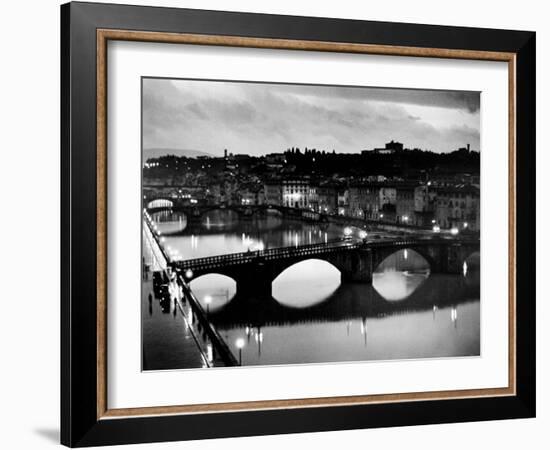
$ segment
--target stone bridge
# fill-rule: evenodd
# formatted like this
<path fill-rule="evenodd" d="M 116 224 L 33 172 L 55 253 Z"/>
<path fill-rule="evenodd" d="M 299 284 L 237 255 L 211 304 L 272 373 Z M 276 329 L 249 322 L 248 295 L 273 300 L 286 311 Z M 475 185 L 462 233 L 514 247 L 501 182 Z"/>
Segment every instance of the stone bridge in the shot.
<path fill-rule="evenodd" d="M 286 217 L 291 218 L 304 219 L 309 217 L 304 217 L 304 212 L 298 209 L 280 206 L 262 205 L 212 205 L 198 204 L 194 205 L 180 202 L 172 202 L 172 204 L 166 203 L 160 206 L 147 207 L 146 211 L 151 214 L 169 210 L 175 212 L 179 212 L 185 214 L 188 224 L 200 223 L 206 213 L 213 211 L 231 211 L 238 214 L 239 218 L 250 218 L 256 215 L 266 214 L 270 211 L 276 211 Z M 320 214 L 318 219 L 322 218 Z M 166 202 L 171 201 L 166 199 Z"/>
<path fill-rule="evenodd" d="M 462 273 L 464 261 L 474 252 L 479 252 L 479 239 L 445 238 L 416 238 L 414 239 L 391 239 L 379 241 L 359 241 L 341 240 L 325 243 L 216 256 L 171 262 L 173 268 L 181 272 L 187 281 L 211 273 L 226 275 L 236 281 L 238 294 L 242 294 L 247 292 L 267 295 L 271 295 L 272 282 L 285 270 L 295 264 L 308 259 L 320 259 L 328 262 L 339 270 L 343 281 L 362 282 L 371 283 L 374 270 L 389 256 L 402 249 L 411 249 L 423 256 L 428 263 L 432 273 L 442 273 L 457 274 Z"/>

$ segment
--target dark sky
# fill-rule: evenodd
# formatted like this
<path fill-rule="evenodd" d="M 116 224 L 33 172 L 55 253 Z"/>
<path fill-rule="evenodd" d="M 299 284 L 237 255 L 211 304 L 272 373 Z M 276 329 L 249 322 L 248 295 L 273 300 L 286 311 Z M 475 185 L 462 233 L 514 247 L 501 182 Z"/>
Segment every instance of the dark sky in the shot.
<path fill-rule="evenodd" d="M 199 150 L 220 157 L 226 147 L 229 152 L 256 155 L 283 151 L 292 146 L 345 153 L 356 153 L 364 149 L 380 147 L 392 139 L 403 142 L 405 147 L 429 149 L 438 152 L 449 152 L 470 143 L 473 150 L 480 150 L 480 96 L 478 92 L 417 90 L 406 89 L 318 86 L 162 79 L 143 79 L 143 149 L 160 148 Z"/>

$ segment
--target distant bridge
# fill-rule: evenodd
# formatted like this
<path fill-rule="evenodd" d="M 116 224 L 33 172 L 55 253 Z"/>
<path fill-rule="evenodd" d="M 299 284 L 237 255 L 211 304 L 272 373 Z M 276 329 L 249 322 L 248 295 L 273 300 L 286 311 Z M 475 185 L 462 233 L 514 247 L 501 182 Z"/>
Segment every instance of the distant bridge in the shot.
<path fill-rule="evenodd" d="M 336 214 L 330 214 L 304 209 L 276 205 L 230 204 L 226 203 L 216 204 L 206 204 L 202 203 L 190 204 L 188 199 L 178 199 L 163 195 L 152 197 L 145 197 L 143 201 L 143 207 L 150 214 L 166 211 L 179 212 L 185 214 L 187 220 L 186 229 L 191 229 L 202 224 L 205 214 L 213 210 L 231 211 L 237 214 L 242 219 L 265 216 L 269 212 L 279 212 L 284 218 L 321 223 L 333 223 L 344 226 L 363 226 L 367 225 L 374 228 L 387 231 L 400 231 L 415 232 L 427 229 L 416 225 L 369 219 L 362 217 L 354 217 Z"/>
<path fill-rule="evenodd" d="M 389 256 L 402 249 L 410 249 L 416 251 L 428 262 L 432 273 L 462 274 L 464 261 L 472 254 L 479 251 L 479 239 L 446 238 L 415 239 L 396 239 L 364 242 L 360 241 L 341 240 L 318 244 L 305 245 L 223 255 L 171 262 L 172 267 L 182 273 L 188 281 L 203 275 L 214 273 L 225 275 L 236 281 L 238 294 L 249 291 L 254 293 L 271 294 L 271 285 L 278 275 L 291 266 L 299 262 L 310 259 L 320 259 L 328 262 L 339 270 L 343 281 L 372 282 L 372 275 L 380 263 Z"/>
<path fill-rule="evenodd" d="M 193 225 L 203 221 L 205 214 L 212 211 L 230 211 L 236 213 L 241 218 L 251 218 L 255 216 L 268 214 L 270 212 L 276 212 L 287 218 L 306 220 L 324 221 L 328 219 L 324 215 L 307 210 L 293 208 L 275 205 L 253 205 L 241 204 L 243 205 L 227 204 L 212 205 L 204 204 L 189 204 L 181 202 L 177 202 L 167 203 L 171 201 L 167 199 L 158 199 L 147 204 L 146 209 L 149 214 L 165 211 L 179 212 L 185 214 L 188 225 Z"/>

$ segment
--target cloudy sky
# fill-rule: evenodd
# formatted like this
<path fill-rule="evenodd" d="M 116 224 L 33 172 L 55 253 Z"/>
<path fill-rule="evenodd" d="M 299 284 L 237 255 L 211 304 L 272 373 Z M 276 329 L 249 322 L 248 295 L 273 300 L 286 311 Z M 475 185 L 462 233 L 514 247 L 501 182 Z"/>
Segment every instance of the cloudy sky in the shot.
<path fill-rule="evenodd" d="M 191 149 L 221 156 L 225 147 L 229 152 L 256 155 L 284 151 L 289 147 L 314 148 L 345 153 L 355 153 L 383 145 L 392 139 L 405 143 L 405 147 L 429 149 L 438 152 L 449 152 L 470 143 L 473 150 L 479 150 L 480 135 L 479 92 L 317 86 L 184 80 L 147 79 L 143 79 L 143 146 L 145 150 L 156 148 Z"/>

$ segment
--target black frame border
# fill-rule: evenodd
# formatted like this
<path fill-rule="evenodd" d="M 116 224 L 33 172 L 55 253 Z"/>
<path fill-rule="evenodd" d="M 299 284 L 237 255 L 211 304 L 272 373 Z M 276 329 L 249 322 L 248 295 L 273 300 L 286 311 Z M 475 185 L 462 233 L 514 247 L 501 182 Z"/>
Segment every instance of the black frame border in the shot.
<path fill-rule="evenodd" d="M 536 408 L 535 389 L 535 243 L 535 101 L 536 36 L 533 32 L 273 15 L 76 2 L 61 6 L 61 387 L 61 443 L 71 447 L 305 432 L 534 417 Z M 113 29 L 334 42 L 505 52 L 516 54 L 516 391 L 515 396 L 423 401 L 217 413 L 97 419 L 97 294 L 96 157 L 96 29 Z"/>

